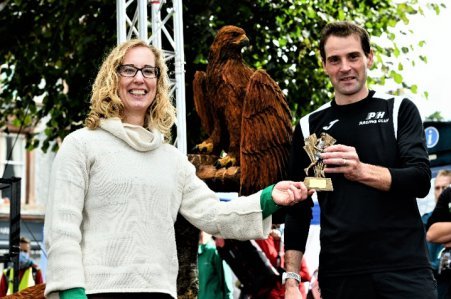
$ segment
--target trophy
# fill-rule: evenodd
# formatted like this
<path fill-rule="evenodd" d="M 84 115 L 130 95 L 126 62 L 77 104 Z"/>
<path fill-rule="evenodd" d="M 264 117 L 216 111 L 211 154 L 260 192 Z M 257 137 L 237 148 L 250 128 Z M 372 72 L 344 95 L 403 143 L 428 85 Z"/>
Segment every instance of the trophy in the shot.
<path fill-rule="evenodd" d="M 332 179 L 326 178 L 325 175 L 324 170 L 326 166 L 323 162 L 321 156 L 320 156 L 326 147 L 332 145 L 337 141 L 333 137 L 326 133 L 321 133 L 319 140 L 314 132 L 313 134 L 304 139 L 305 146 L 303 147 L 311 161 L 310 165 L 306 168 L 304 170 L 307 176 L 304 181 L 304 183 L 308 189 L 314 189 L 318 191 L 333 191 Z M 309 169 L 313 167 L 314 177 L 309 177 L 308 175 Z"/>

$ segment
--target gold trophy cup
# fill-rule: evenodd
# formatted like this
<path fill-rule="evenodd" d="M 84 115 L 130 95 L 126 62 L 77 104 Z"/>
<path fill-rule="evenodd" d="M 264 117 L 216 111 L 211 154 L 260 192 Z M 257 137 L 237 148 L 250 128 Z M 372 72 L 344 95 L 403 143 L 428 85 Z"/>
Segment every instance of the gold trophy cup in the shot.
<path fill-rule="evenodd" d="M 337 141 L 333 137 L 326 133 L 321 133 L 320 138 L 318 138 L 314 132 L 313 134 L 304 139 L 304 149 L 308 155 L 311 161 L 310 165 L 306 168 L 304 170 L 307 176 L 304 180 L 304 183 L 308 189 L 314 189 L 318 191 L 333 191 L 332 179 L 326 178 L 325 175 L 324 170 L 326 166 L 322 161 L 320 154 L 323 152 L 326 147 L 332 145 Z M 313 167 L 314 173 L 314 177 L 309 177 L 308 174 L 309 170 Z"/>

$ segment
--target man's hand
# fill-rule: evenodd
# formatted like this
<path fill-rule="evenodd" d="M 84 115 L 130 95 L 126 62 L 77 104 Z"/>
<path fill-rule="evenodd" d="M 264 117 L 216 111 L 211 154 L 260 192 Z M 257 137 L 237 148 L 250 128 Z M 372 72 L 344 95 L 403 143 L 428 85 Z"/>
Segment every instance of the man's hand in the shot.
<path fill-rule="evenodd" d="M 283 206 L 290 206 L 304 200 L 315 192 L 313 189 L 309 190 L 307 188 L 302 182 L 286 181 L 282 181 L 277 183 L 273 189 L 272 194 L 272 198 L 274 202 L 278 205 Z"/>
<path fill-rule="evenodd" d="M 327 147 L 321 155 L 324 163 L 328 166 L 336 166 L 334 167 L 326 167 L 324 170 L 325 173 L 342 173 L 347 180 L 359 182 L 382 191 L 386 191 L 390 190 L 392 180 L 391 179 L 391 175 L 388 168 L 369 164 L 361 162 L 355 148 L 350 146 L 338 144 Z"/>
<path fill-rule="evenodd" d="M 293 279 L 287 279 L 285 285 L 285 299 L 302 299 L 302 296 L 300 292 L 299 285 L 297 281 Z"/>
<path fill-rule="evenodd" d="M 342 173 L 348 180 L 357 181 L 363 176 L 363 164 L 360 160 L 355 148 L 354 147 L 342 145 L 338 144 L 327 147 L 321 155 L 321 157 L 323 160 L 324 164 L 328 165 L 336 166 L 334 167 L 326 167 L 324 171 L 327 173 Z"/>

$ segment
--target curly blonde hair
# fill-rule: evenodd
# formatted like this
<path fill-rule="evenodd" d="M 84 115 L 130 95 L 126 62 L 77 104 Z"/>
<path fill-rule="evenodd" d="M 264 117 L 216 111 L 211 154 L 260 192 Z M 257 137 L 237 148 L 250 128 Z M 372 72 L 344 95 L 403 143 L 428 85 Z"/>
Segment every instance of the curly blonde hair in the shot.
<path fill-rule="evenodd" d="M 171 136 L 171 128 L 176 120 L 175 108 L 169 96 L 169 92 L 170 86 L 167 71 L 167 67 L 163 59 L 162 51 L 151 45 L 148 45 L 144 40 L 134 39 L 125 42 L 117 46 L 107 55 L 100 68 L 92 88 L 90 111 L 85 121 L 85 126 L 91 129 L 96 129 L 100 124 L 100 119 L 105 119 L 115 117 L 124 118 L 124 105 L 120 98 L 118 89 L 120 77 L 117 72 L 117 68 L 121 65 L 128 50 L 137 47 L 145 47 L 151 50 L 155 57 L 155 62 L 160 71 L 157 84 L 156 96 L 149 108 L 144 121 L 144 127 L 151 129 L 158 129 L 165 137 L 166 141 L 170 140 Z"/>

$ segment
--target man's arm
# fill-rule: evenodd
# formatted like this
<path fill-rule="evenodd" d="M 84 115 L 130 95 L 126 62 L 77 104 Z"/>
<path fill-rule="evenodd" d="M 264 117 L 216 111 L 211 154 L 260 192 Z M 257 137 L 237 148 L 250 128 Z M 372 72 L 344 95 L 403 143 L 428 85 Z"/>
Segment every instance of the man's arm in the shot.
<path fill-rule="evenodd" d="M 2 275 L 0 283 L 0 297 L 6 296 L 8 288 L 8 281 L 6 275 L 5 277 L 5 273 L 2 273 Z"/>
<path fill-rule="evenodd" d="M 427 241 L 435 243 L 445 244 L 446 243 L 451 242 L 451 222 L 439 222 L 432 224 L 428 230 L 426 236 Z"/>
<path fill-rule="evenodd" d="M 36 269 L 36 274 L 34 278 L 35 282 L 35 284 L 40 284 L 44 283 L 43 275 L 41 270 L 40 269 Z"/>
<path fill-rule="evenodd" d="M 303 255 L 302 251 L 296 250 L 287 250 L 285 253 L 285 268 L 287 272 L 300 273 L 301 264 Z M 299 287 L 299 282 L 292 278 L 288 278 L 285 282 L 285 298 L 301 298 Z"/>
<path fill-rule="evenodd" d="M 427 233 L 426 237 L 429 242 L 440 243 L 444 244 L 445 243 L 451 242 L 451 214 L 449 206 L 451 202 L 451 188 L 448 188 L 443 191 L 438 200 L 436 206 L 433 211 L 428 221 L 427 226 Z"/>
<path fill-rule="evenodd" d="M 285 221 L 284 237 L 285 253 L 285 268 L 287 272 L 299 273 L 303 254 L 304 253 L 312 216 L 312 210 L 313 202 L 310 196 L 308 199 L 297 204 L 287 209 Z M 295 129 L 293 137 L 293 142 L 291 150 L 289 166 L 289 178 L 296 180 L 303 180 L 305 176 L 303 169 L 309 164 L 309 158 L 303 149 L 304 143 L 301 127 L 298 125 Z M 285 299 L 302 298 L 299 289 L 299 283 L 293 279 L 287 279 L 285 287 L 286 291 L 285 295 Z"/>
<path fill-rule="evenodd" d="M 389 170 L 392 177 L 391 191 L 404 194 L 407 196 L 414 196 L 418 198 L 423 198 L 429 193 L 430 187 L 431 174 L 428 154 L 426 146 L 425 135 L 422 120 L 418 110 L 414 103 L 408 99 L 403 99 L 400 106 L 398 123 L 397 138 L 399 157 L 399 162 L 397 166 L 391 166 Z"/>

